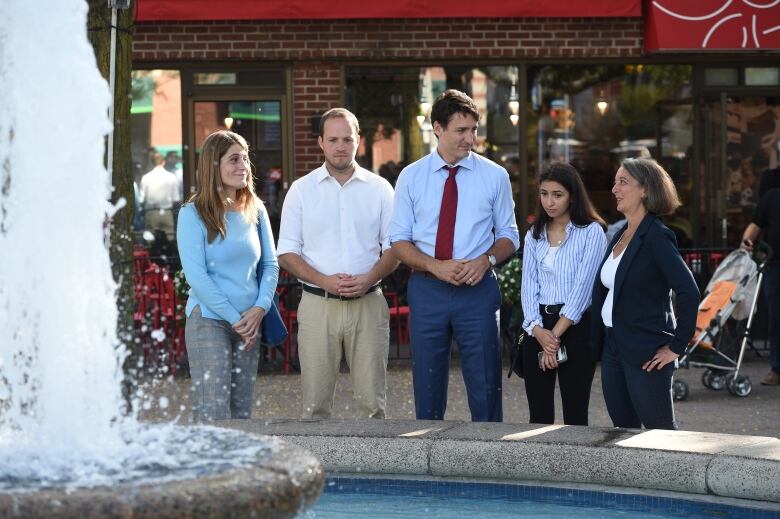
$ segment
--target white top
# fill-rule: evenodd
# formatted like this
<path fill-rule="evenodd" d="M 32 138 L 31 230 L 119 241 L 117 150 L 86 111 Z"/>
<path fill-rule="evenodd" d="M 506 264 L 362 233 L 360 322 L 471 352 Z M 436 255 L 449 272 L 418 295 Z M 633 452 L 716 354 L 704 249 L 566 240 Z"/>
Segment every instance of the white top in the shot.
<path fill-rule="evenodd" d="M 556 254 L 561 246 L 550 246 L 548 251 L 544 259 L 544 265 L 550 270 L 554 270 L 553 267 Z"/>
<path fill-rule="evenodd" d="M 181 200 L 178 180 L 175 174 L 168 171 L 161 165 L 151 170 L 142 177 L 140 185 L 140 202 L 145 210 L 164 209 L 172 209 L 174 202 Z"/>
<path fill-rule="evenodd" d="M 600 279 L 602 283 L 609 291 L 603 305 L 601 312 L 602 320 L 605 326 L 609 327 L 613 326 L 612 318 L 614 293 L 613 292 L 615 281 L 616 272 L 619 264 L 626 249 L 615 258 L 611 251 L 602 267 L 600 274 Z"/>
<path fill-rule="evenodd" d="M 393 190 L 389 182 L 378 175 L 358 166 L 348 181 L 342 186 L 329 173 L 324 165 L 293 182 L 284 200 L 277 250 L 277 256 L 287 253 L 297 254 L 313 268 L 324 275 L 340 273 L 359 275 L 369 272 L 379 259 L 381 250 L 390 249 L 389 230 L 393 207 Z"/>

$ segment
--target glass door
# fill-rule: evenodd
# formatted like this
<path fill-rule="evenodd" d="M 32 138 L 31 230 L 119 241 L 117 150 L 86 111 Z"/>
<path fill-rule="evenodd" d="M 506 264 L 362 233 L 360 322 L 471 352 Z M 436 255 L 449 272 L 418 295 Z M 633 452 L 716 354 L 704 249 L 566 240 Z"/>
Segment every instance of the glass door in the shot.
<path fill-rule="evenodd" d="M 727 215 L 727 175 L 726 152 L 728 135 L 727 130 L 729 117 L 728 108 L 728 100 L 724 93 L 719 100 L 702 100 L 699 104 L 699 114 L 701 122 L 701 131 L 699 136 L 699 146 L 701 157 L 699 173 L 701 190 L 700 203 L 701 222 L 706 236 L 706 244 L 716 247 L 727 247 L 730 222 Z"/>
<path fill-rule="evenodd" d="M 780 99 L 761 96 L 728 97 L 724 92 L 718 100 L 706 100 L 700 103 L 701 134 L 699 139 L 702 156 L 703 196 L 701 200 L 702 219 L 709 244 L 722 247 L 736 248 L 744 228 L 749 224 L 753 210 L 758 203 L 761 173 L 778 165 L 780 134 Z"/>
<path fill-rule="evenodd" d="M 249 145 L 256 192 L 268 210 L 275 237 L 278 233 L 284 183 L 284 173 L 289 168 L 285 148 L 284 114 L 285 106 L 283 96 L 275 97 L 251 100 L 237 99 L 224 100 L 194 99 L 191 105 L 191 141 L 193 145 L 189 147 L 192 185 L 190 190 L 193 191 L 197 176 L 196 171 L 203 141 L 212 132 L 219 129 L 228 129 L 244 137 Z"/>

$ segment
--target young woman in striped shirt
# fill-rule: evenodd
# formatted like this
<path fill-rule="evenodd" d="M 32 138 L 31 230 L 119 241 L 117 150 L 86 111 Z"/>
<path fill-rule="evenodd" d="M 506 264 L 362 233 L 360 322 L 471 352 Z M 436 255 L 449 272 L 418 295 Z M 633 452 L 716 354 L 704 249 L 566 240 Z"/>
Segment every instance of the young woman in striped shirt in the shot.
<path fill-rule="evenodd" d="M 606 250 L 605 224 L 593 207 L 578 172 L 568 163 L 552 163 L 540 175 L 540 196 L 534 223 L 526 235 L 524 245 L 521 296 L 524 316 L 523 329 L 530 335 L 524 346 L 525 385 L 531 423 L 554 423 L 554 382 L 559 378 L 563 410 L 564 423 L 568 425 L 587 425 L 590 392 L 596 364 L 591 358 L 589 343 L 589 309 L 593 284 L 599 264 Z M 569 359 L 559 363 L 557 357 L 560 348 L 565 348 Z"/>

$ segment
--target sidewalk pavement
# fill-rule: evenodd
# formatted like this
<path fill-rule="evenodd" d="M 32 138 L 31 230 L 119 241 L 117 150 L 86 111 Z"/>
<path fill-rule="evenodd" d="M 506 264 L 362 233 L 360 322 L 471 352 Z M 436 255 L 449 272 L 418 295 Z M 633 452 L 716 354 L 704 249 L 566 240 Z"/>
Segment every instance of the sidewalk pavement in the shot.
<path fill-rule="evenodd" d="M 753 393 L 743 398 L 732 396 L 727 390 L 717 391 L 706 389 L 701 383 L 702 369 L 680 369 L 676 377 L 689 382 L 690 394 L 686 400 L 674 403 L 680 430 L 780 437 L 780 386 L 763 386 L 758 383 L 769 370 L 766 357 L 760 359 L 750 354 L 743 365 L 743 373 L 749 376 L 753 385 Z M 297 372 L 286 375 L 276 372 L 279 365 L 265 365 L 258 377 L 253 417 L 257 419 L 288 418 L 296 419 L 300 417 L 301 403 L 300 376 Z M 141 420 L 155 421 L 176 419 L 186 423 L 190 416 L 190 378 L 178 377 L 174 378 L 147 380 L 142 387 L 148 399 L 140 413 Z M 407 362 L 390 363 L 387 381 L 388 388 L 386 418 L 395 420 L 414 419 L 411 365 Z M 528 409 L 522 380 L 514 377 L 504 380 L 504 421 L 512 423 L 528 423 Z M 448 408 L 445 416 L 447 420 L 470 420 L 465 389 L 459 365 L 454 361 L 451 367 Z M 332 419 L 359 419 L 348 374 L 341 373 L 337 388 Z M 597 367 L 591 395 L 590 414 L 590 426 L 611 427 L 601 391 L 600 373 Z M 559 396 L 556 395 L 556 423 L 563 423 Z"/>

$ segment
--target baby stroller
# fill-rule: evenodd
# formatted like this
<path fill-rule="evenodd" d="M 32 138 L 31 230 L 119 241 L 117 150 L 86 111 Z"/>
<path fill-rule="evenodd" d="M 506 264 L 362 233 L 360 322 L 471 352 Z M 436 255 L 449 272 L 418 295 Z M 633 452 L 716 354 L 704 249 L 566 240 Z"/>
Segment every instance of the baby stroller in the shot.
<path fill-rule="evenodd" d="M 705 290 L 705 296 L 699 306 L 695 334 L 684 354 L 679 358 L 679 366 L 685 368 L 696 367 L 705 368 L 701 379 L 705 387 L 715 390 L 727 389 L 734 396 L 745 397 L 751 393 L 752 385 L 749 377 L 739 373 L 747 345 L 754 349 L 750 334 L 765 269 L 772 252 L 769 246 L 762 242 L 756 247 L 766 255 L 758 266 L 749 252 L 739 249 L 732 252 L 723 260 L 714 273 Z M 689 394 L 688 384 L 682 380 L 675 380 L 672 387 L 674 400 L 684 400 Z M 746 324 L 740 323 L 746 319 Z"/>

